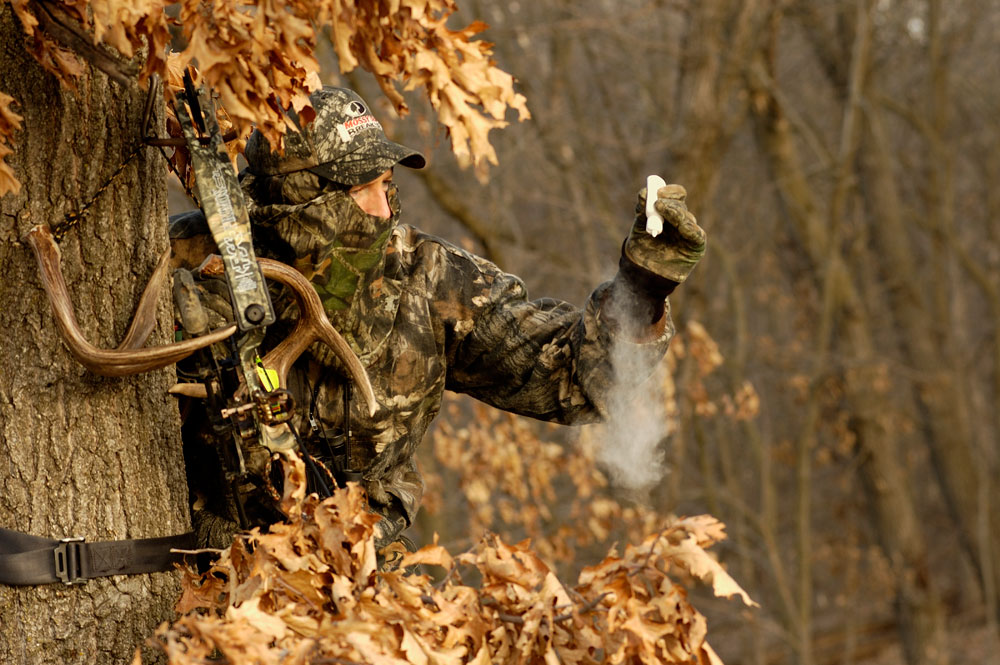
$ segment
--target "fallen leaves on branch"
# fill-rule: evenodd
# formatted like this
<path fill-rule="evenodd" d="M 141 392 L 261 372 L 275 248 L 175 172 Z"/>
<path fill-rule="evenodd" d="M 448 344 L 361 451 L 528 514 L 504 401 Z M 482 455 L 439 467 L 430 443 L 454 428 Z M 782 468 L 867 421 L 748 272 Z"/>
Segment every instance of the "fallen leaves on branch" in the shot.
<path fill-rule="evenodd" d="M 228 663 L 293 664 L 348 663 L 394 664 L 583 663 L 721 663 L 706 641 L 706 619 L 688 602 L 687 593 L 673 578 L 691 577 L 712 585 L 716 595 L 739 595 L 748 606 L 755 604 L 704 549 L 724 537 L 722 524 L 708 516 L 678 519 L 644 541 L 583 570 L 575 587 L 565 586 L 526 541 L 512 546 L 486 534 L 472 550 L 454 556 L 436 542 L 406 556 L 400 571 L 377 573 L 372 530 L 379 517 L 367 512 L 363 490 L 354 485 L 321 502 L 316 495 L 305 496 L 303 462 L 292 455 L 286 461 L 284 508 L 290 520 L 236 539 L 206 575 L 186 571 L 176 621 L 161 627 L 149 642 L 164 652 L 171 665 L 192 665 L 221 657 Z"/>

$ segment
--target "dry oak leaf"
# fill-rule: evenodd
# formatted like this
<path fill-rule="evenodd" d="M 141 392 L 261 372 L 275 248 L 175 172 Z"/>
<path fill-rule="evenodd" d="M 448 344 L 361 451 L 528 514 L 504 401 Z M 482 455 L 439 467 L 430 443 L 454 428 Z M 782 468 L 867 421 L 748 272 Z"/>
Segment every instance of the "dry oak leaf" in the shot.
<path fill-rule="evenodd" d="M 702 324 L 696 321 L 690 321 L 686 328 L 689 345 L 688 349 L 697 362 L 700 376 L 705 376 L 711 373 L 725 361 L 717 344 Z"/>
<path fill-rule="evenodd" d="M 759 606 L 725 570 L 720 563 L 699 546 L 696 537 L 692 534 L 676 544 L 670 546 L 669 553 L 670 558 L 688 571 L 691 575 L 711 585 L 716 596 L 730 598 L 735 595 L 739 595 L 747 606 Z"/>
<path fill-rule="evenodd" d="M 13 152 L 8 146 L 12 139 L 14 132 L 20 129 L 23 118 L 11 109 L 11 105 L 16 103 L 14 98 L 0 91 L 0 196 L 10 193 L 17 194 L 20 190 L 20 184 L 9 165 L 5 162 L 5 158 Z"/>
<path fill-rule="evenodd" d="M 260 607 L 261 599 L 257 597 L 248 600 L 237 606 L 231 606 L 227 608 L 226 615 L 227 620 L 233 622 L 244 622 L 256 630 L 275 639 L 279 639 L 285 636 L 288 631 L 287 624 L 279 618 L 271 614 L 261 611 Z"/>
<path fill-rule="evenodd" d="M 75 54 L 59 44 L 39 28 L 39 19 L 35 16 L 36 6 L 28 0 L 10 0 L 11 5 L 22 26 L 26 38 L 24 44 L 27 50 L 41 66 L 54 75 L 65 86 L 71 89 L 75 89 L 75 80 L 79 78 L 85 70 L 83 63 Z M 72 3 L 59 6 L 66 10 L 72 9 Z"/>

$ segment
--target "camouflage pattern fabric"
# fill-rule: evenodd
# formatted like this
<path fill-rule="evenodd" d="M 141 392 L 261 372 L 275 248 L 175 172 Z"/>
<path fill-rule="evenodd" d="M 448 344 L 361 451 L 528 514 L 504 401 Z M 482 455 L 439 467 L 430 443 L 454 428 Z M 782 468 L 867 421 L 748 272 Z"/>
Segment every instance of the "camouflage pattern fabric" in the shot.
<path fill-rule="evenodd" d="M 387 139 L 381 125 L 372 114 L 365 101 L 353 90 L 326 86 L 310 95 L 310 100 L 316 112 L 314 121 L 300 131 L 288 133 L 285 137 L 284 154 L 275 151 L 261 134 L 255 131 L 249 138 L 244 152 L 252 171 L 258 176 L 277 175 L 307 170 L 335 182 L 353 186 L 369 182 L 385 171 L 399 164 L 413 168 L 422 168 L 426 161 L 420 153 Z"/>
<path fill-rule="evenodd" d="M 523 281 L 490 263 L 443 240 L 397 223 L 400 207 L 394 186 L 389 193 L 392 216 L 389 221 L 368 215 L 355 204 L 345 189 L 306 171 L 284 175 L 244 178 L 249 201 L 271 201 L 249 204 L 259 254 L 292 263 L 310 278 L 323 300 L 332 323 L 351 345 L 369 373 L 379 407 L 371 417 L 359 402 L 350 403 L 356 469 L 361 469 L 372 508 L 390 518 L 382 526 L 387 542 L 414 520 L 424 488 L 412 456 L 440 408 L 445 389 L 465 393 L 496 407 L 535 418 L 567 424 L 595 422 L 604 416 L 607 395 L 614 379 L 608 353 L 612 344 L 628 345 L 653 368 L 665 352 L 673 331 L 668 309 L 658 336 L 645 343 L 633 343 L 615 333 L 616 325 L 606 314 L 616 282 L 604 283 L 594 291 L 583 309 L 552 299 L 529 300 Z M 339 379 L 335 359 L 321 347 L 314 347 L 290 372 L 288 388 L 297 396 L 299 432 L 307 432 L 304 409 L 315 400 L 316 416 L 323 430 L 338 431 L 344 421 L 343 381 Z M 298 311 L 281 296 L 273 297 L 280 321 L 268 329 L 267 345 L 276 344 L 293 326 Z M 190 216 L 173 224 L 179 229 L 190 223 Z"/>
<path fill-rule="evenodd" d="M 707 242 L 706 234 L 686 205 L 686 190 L 682 185 L 669 184 L 652 193 L 656 197 L 655 208 L 664 220 L 663 233 L 656 238 L 646 232 L 646 198 L 649 193 L 643 188 L 639 193 L 635 221 L 623 249 L 623 257 L 641 270 L 677 284 L 684 282 L 705 253 Z"/>
<path fill-rule="evenodd" d="M 423 486 L 413 462 L 413 453 L 439 410 L 444 389 L 466 393 L 498 408 L 544 420 L 570 424 L 600 420 L 613 377 L 608 354 L 611 343 L 633 344 L 615 337 L 610 323 L 602 317 L 602 304 L 610 297 L 612 283 L 603 284 L 593 293 L 584 309 L 551 299 L 529 300 L 523 282 L 487 261 L 408 225 L 397 225 L 400 209 L 394 186 L 389 191 L 391 219 L 383 220 L 364 213 L 344 190 L 306 171 L 282 176 L 246 179 L 243 183 L 253 200 L 275 201 L 265 205 L 250 204 L 250 213 L 263 254 L 276 247 L 275 258 L 289 259 L 310 278 L 323 299 L 330 319 L 352 346 L 371 377 L 379 406 L 373 418 L 357 403 L 350 413 L 359 456 L 354 467 L 363 469 L 366 488 L 373 503 L 388 506 L 396 496 L 410 522 L 419 507 Z M 336 429 L 343 420 L 340 382 L 326 382 L 319 386 L 317 415 L 325 428 Z M 646 355 L 650 369 L 659 361 L 673 332 L 668 318 L 661 335 L 648 343 L 634 345 L 636 353 Z M 307 364 L 290 379 L 292 391 L 303 396 L 321 372 Z M 331 364 L 332 358 L 321 352 L 310 358 L 313 365 Z M 296 313 L 285 311 L 287 325 Z"/>

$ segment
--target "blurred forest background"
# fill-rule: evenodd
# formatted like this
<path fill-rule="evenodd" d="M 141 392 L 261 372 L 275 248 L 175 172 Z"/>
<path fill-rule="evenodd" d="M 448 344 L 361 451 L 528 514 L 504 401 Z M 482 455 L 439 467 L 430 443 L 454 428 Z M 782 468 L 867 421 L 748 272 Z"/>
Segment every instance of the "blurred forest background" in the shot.
<path fill-rule="evenodd" d="M 516 77 L 534 118 L 491 135 L 501 161 L 484 184 L 456 165 L 429 109 L 412 93 L 410 117 L 399 120 L 364 73 L 340 79 L 332 53 L 325 82 L 351 85 L 372 102 L 392 138 L 425 151 L 431 164 L 422 173 L 398 172 L 405 222 L 458 242 L 524 279 L 533 297 L 554 296 L 582 305 L 595 285 L 613 275 L 639 190 L 652 172 L 687 186 L 689 206 L 710 235 L 708 256 L 671 301 L 678 332 L 667 360 L 627 418 L 608 427 L 556 428 L 509 416 L 462 398 L 451 399 L 421 457 L 430 495 L 412 535 L 427 543 L 435 532 L 452 552 L 470 545 L 485 528 L 511 539 L 530 536 L 538 550 L 567 575 L 598 561 L 613 543 L 635 542 L 667 515 L 711 513 L 726 523 L 731 540 L 716 550 L 730 572 L 762 606 L 754 610 L 699 594 L 694 603 L 708 615 L 711 641 L 728 665 L 799 663 L 804 665 L 998 663 L 1000 604 L 1000 222 L 1000 4 L 985 0 L 513 0 L 503 3 L 463 0 L 455 25 L 484 20 L 500 66 Z M 609 442 L 652 420 L 663 472 Z M 624 461 L 625 476 L 607 465 Z M 175 195 L 173 212 L 187 205 Z"/>

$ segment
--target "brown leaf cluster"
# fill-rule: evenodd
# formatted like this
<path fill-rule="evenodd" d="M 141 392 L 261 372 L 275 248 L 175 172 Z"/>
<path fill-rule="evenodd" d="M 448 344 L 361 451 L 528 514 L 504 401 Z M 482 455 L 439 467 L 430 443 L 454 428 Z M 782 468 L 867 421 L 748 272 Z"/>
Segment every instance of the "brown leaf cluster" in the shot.
<path fill-rule="evenodd" d="M 150 642 L 164 653 L 170 665 L 191 665 L 220 657 L 231 663 L 289 664 L 328 663 L 414 664 L 507 663 L 720 663 L 706 641 L 706 619 L 689 604 L 686 592 L 669 577 L 689 574 L 712 585 L 719 595 L 746 595 L 703 549 L 723 537 L 722 524 L 707 516 L 675 521 L 644 542 L 583 571 L 575 589 L 563 584 L 526 542 L 510 546 L 490 534 L 471 550 L 454 557 L 436 542 L 406 557 L 401 571 L 377 574 L 372 533 L 377 517 L 366 511 L 363 491 L 354 485 L 321 502 L 315 495 L 305 496 L 303 462 L 292 456 L 286 462 L 284 507 L 288 521 L 237 539 L 206 575 L 186 574 L 177 610 L 184 615 L 159 629 Z M 417 571 L 429 567 L 444 570 L 439 581 Z M 480 580 L 476 585 L 464 584 L 462 574 Z"/>
<path fill-rule="evenodd" d="M 243 139 L 256 125 L 273 145 L 280 145 L 284 132 L 293 126 L 286 113 L 293 109 L 304 123 L 315 117 L 307 96 L 320 85 L 316 55 L 317 37 L 327 27 L 344 73 L 360 65 L 374 74 L 381 88 L 401 114 L 408 109 L 396 85 L 410 89 L 423 88 L 451 138 L 453 151 L 462 165 L 474 165 L 482 178 L 487 164 L 498 162 L 488 139 L 489 130 L 505 126 L 507 108 L 517 109 L 520 120 L 529 117 L 524 97 L 513 91 L 513 77 L 497 68 L 491 59 L 491 43 L 472 38 L 486 27 L 479 22 L 458 31 L 445 27 L 456 6 L 453 0 L 219 0 L 209 3 L 198 0 L 10 0 L 25 32 L 25 46 L 41 65 L 70 87 L 85 70 L 84 58 L 99 66 L 108 61 L 137 59 L 137 81 L 145 86 L 154 73 L 168 81 L 167 96 L 172 97 L 180 73 L 190 66 L 197 68 L 199 82 L 212 88 L 224 113 Z M 68 47 L 64 33 L 59 41 L 44 28 L 55 16 L 77 36 Z M 169 54 L 170 23 L 178 25 L 185 48 L 178 53 Z M 0 194 L 16 185 L 9 175 L 4 173 Z M 0 125 L 0 145 L 11 140 L 11 132 Z M 176 9 L 177 19 L 168 19 L 167 8 Z"/>
<path fill-rule="evenodd" d="M 177 67 L 183 71 L 189 64 L 197 67 L 202 82 L 216 92 L 219 103 L 232 120 L 240 136 L 246 137 L 255 124 L 276 146 L 287 128 L 293 128 L 285 114 L 290 108 L 300 113 L 307 122 L 312 116 L 307 94 L 320 86 L 316 56 L 316 25 L 325 25 L 328 21 L 323 2 L 271 0 L 220 0 L 210 3 L 193 0 L 179 0 L 179 24 L 187 46 L 180 52 Z"/>
<path fill-rule="evenodd" d="M 731 394 L 722 394 L 713 399 L 705 380 L 725 362 L 716 342 L 702 324 L 696 321 L 690 321 L 685 330 L 672 341 L 671 352 L 677 357 L 689 356 L 693 360 L 694 370 L 685 385 L 685 396 L 691 403 L 695 414 L 704 417 L 712 417 L 721 413 L 737 421 L 747 421 L 758 417 L 761 407 L 759 395 L 751 382 L 745 381 Z"/>
<path fill-rule="evenodd" d="M 383 91 L 401 113 L 405 113 L 405 102 L 392 83 L 394 78 L 401 77 L 407 89 L 423 87 L 439 119 L 449 133 L 454 153 L 463 166 L 474 164 L 478 174 L 483 178 L 487 163 L 497 164 L 496 154 L 488 140 L 489 130 L 506 126 L 505 116 L 508 108 L 517 109 L 519 121 L 530 117 L 525 98 L 514 91 L 512 77 L 495 66 L 491 58 L 492 44 L 472 38 L 487 27 L 484 23 L 476 22 L 459 31 L 446 28 L 447 21 L 457 8 L 454 0 L 393 0 L 383 3 L 348 2 L 335 0 L 331 3 L 334 43 L 343 71 L 349 71 L 360 63 L 375 75 Z M 394 20 L 384 21 L 385 8 Z"/>
<path fill-rule="evenodd" d="M 487 531 L 530 538 L 540 555 L 552 562 L 572 562 L 588 547 L 605 544 L 611 538 L 637 538 L 660 527 L 662 517 L 647 507 L 622 505 L 609 490 L 609 482 L 596 463 L 598 440 L 586 435 L 571 446 L 556 442 L 554 429 L 539 430 L 537 424 L 478 403 L 471 404 L 472 418 L 459 413 L 459 403 L 451 398 L 445 408 L 448 417 L 437 424 L 432 437 L 435 468 L 423 469 L 429 485 L 424 509 L 433 509 L 436 502 L 435 489 L 446 484 L 437 477 L 442 471 L 451 472 L 467 504 L 469 519 L 468 531 L 472 533 Z M 546 437 L 552 431 L 553 441 Z"/>

